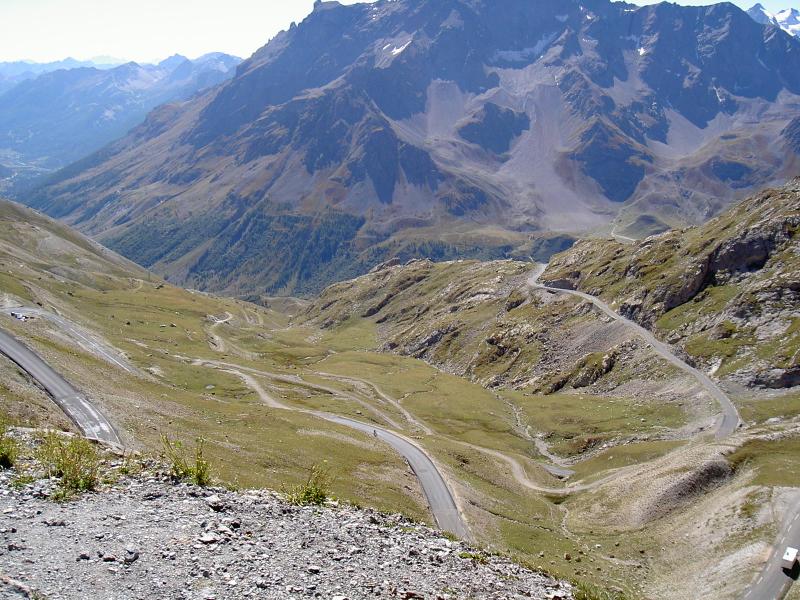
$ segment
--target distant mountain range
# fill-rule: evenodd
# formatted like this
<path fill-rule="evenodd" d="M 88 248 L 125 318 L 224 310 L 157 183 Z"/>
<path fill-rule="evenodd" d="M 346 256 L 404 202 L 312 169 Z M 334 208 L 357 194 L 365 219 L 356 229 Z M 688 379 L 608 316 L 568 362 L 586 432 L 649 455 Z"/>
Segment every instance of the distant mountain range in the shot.
<path fill-rule="evenodd" d="M 99 57 L 98 59 L 82 61 L 71 58 L 47 63 L 39 63 L 28 61 L 0 62 L 0 94 L 8 90 L 23 81 L 34 78 L 41 74 L 63 69 L 90 68 L 106 69 L 117 66 L 125 61 L 117 61 L 109 57 Z"/>
<path fill-rule="evenodd" d="M 775 13 L 770 13 L 759 3 L 751 7 L 747 12 L 757 22 L 764 25 L 774 25 L 781 28 L 788 33 L 796 37 L 800 36 L 800 11 L 793 8 L 788 8 Z"/>
<path fill-rule="evenodd" d="M 6 63 L 0 66 L 0 73 L 24 79 L 0 96 L 0 150 L 16 153 L 25 161 L 35 161 L 43 167 L 58 168 L 90 154 L 142 122 L 149 111 L 163 103 L 186 99 L 198 92 L 220 83 L 231 77 L 241 59 L 223 54 L 210 54 L 195 60 L 176 55 L 156 65 L 141 65 L 132 62 L 108 68 L 90 67 L 72 59 L 47 65 L 31 65 L 27 63 Z"/>
<path fill-rule="evenodd" d="M 597 230 L 635 237 L 678 225 L 703 222 L 746 193 L 797 173 L 800 140 L 800 42 L 778 28 L 761 26 L 731 3 L 691 8 L 668 3 L 643 7 L 609 0 L 506 0 L 501 10 L 490 0 L 381 0 L 370 5 L 317 2 L 311 16 L 279 35 L 240 66 L 231 80 L 185 103 L 159 108 L 129 135 L 59 174 L 24 200 L 97 237 L 114 249 L 186 286 L 244 294 L 311 292 L 334 280 L 354 276 L 389 258 L 542 256 L 569 243 L 569 234 Z"/>

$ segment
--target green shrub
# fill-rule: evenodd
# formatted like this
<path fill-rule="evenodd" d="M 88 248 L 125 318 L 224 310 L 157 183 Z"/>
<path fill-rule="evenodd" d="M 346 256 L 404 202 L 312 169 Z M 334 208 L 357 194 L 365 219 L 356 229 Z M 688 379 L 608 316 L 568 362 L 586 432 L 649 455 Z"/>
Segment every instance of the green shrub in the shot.
<path fill-rule="evenodd" d="M 56 494 L 56 499 L 65 499 L 73 494 L 93 490 L 97 488 L 100 463 L 100 458 L 94 445 L 86 439 L 76 437 L 66 438 L 52 431 L 44 435 L 36 452 L 36 457 L 45 469 L 48 477 L 59 477 L 59 488 Z"/>
<path fill-rule="evenodd" d="M 327 467 L 317 465 L 313 465 L 310 470 L 309 475 L 306 481 L 285 491 L 288 500 L 291 504 L 300 505 L 321 505 L 330 497 L 330 489 L 333 479 Z"/>
<path fill-rule="evenodd" d="M 465 551 L 458 554 L 461 559 L 470 560 L 479 564 L 485 564 L 489 561 L 486 555 L 480 552 L 469 552 Z"/>
<path fill-rule="evenodd" d="M 126 452 L 123 454 L 122 463 L 119 468 L 119 475 L 135 475 L 141 473 L 143 466 L 141 462 L 137 460 L 136 454 Z"/>
<path fill-rule="evenodd" d="M 10 437 L 7 430 L 7 425 L 4 421 L 0 421 L 0 469 L 9 469 L 13 466 L 18 456 L 19 448 L 16 440 Z"/>
<path fill-rule="evenodd" d="M 199 486 L 208 486 L 211 482 L 211 465 L 204 457 L 204 446 L 205 442 L 202 438 L 198 438 L 196 442 L 194 466 L 192 467 L 191 474 L 191 479 L 193 483 Z"/>
<path fill-rule="evenodd" d="M 19 474 L 11 480 L 11 486 L 13 489 L 20 490 L 33 483 L 37 480 L 34 476 L 27 474 Z"/>
<path fill-rule="evenodd" d="M 161 435 L 162 449 L 162 456 L 170 464 L 170 475 L 174 480 L 179 481 L 188 479 L 189 475 L 189 466 L 184 453 L 182 442 L 178 440 L 172 440 L 166 435 Z"/>
<path fill-rule="evenodd" d="M 172 478 L 177 481 L 189 481 L 199 486 L 208 486 L 211 482 L 211 463 L 205 459 L 204 452 L 205 440 L 201 438 L 196 439 L 193 461 L 188 460 L 181 440 L 173 440 L 162 434 L 162 442 L 163 454 L 170 466 Z"/>

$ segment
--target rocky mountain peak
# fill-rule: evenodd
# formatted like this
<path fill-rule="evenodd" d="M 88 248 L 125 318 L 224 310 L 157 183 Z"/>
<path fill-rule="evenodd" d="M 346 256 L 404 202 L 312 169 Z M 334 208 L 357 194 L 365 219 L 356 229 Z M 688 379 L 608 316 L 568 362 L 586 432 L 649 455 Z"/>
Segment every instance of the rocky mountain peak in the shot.
<path fill-rule="evenodd" d="M 758 3 L 748 9 L 747 14 L 758 23 L 764 25 L 771 25 L 779 28 L 796 37 L 800 34 L 800 11 L 794 8 L 790 8 L 784 9 L 776 13 L 772 13 L 766 10 L 762 4 Z"/>
<path fill-rule="evenodd" d="M 189 60 L 184 56 L 179 54 L 175 54 L 158 63 L 159 67 L 171 70 L 177 67 L 182 64 Z"/>

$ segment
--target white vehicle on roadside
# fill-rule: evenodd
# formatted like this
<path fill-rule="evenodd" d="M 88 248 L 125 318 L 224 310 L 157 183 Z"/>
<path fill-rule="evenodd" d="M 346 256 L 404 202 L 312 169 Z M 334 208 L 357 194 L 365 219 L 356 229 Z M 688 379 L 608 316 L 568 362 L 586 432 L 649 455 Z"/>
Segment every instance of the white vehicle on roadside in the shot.
<path fill-rule="evenodd" d="M 11 314 L 12 317 L 24 322 L 28 320 L 27 316 L 21 313 L 12 311 Z"/>
<path fill-rule="evenodd" d="M 793 570 L 798 560 L 798 549 L 791 547 L 787 547 L 783 556 L 782 561 L 782 565 L 783 569 L 788 570 Z"/>

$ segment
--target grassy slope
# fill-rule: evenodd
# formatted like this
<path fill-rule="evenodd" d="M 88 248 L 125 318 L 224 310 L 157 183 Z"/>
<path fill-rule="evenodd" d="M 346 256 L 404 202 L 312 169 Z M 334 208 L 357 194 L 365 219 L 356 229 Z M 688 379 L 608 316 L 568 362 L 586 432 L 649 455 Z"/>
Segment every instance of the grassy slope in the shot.
<path fill-rule="evenodd" d="M 127 439 L 143 449 L 157 449 L 161 433 L 187 440 L 202 435 L 217 472 L 225 481 L 276 488 L 297 482 L 311 464 L 327 460 L 336 473 L 335 492 L 343 498 L 428 519 L 414 479 L 400 459 L 393 453 L 346 429 L 300 414 L 267 408 L 238 375 L 195 364 L 197 360 L 226 362 L 236 368 L 262 371 L 258 381 L 281 401 L 300 407 L 321 408 L 382 424 L 381 413 L 395 419 L 433 453 L 468 503 L 467 512 L 481 540 L 531 555 L 544 545 L 577 550 L 574 542 L 562 540 L 550 501 L 532 498 L 498 467 L 498 461 L 472 448 L 479 446 L 511 453 L 527 464 L 531 476 L 556 485 L 556 481 L 533 464 L 534 449 L 513 431 L 513 418 L 507 403 L 481 387 L 439 371 L 418 360 L 377 354 L 363 350 L 375 344 L 371 326 L 346 328 L 340 333 L 305 327 L 287 328 L 286 317 L 246 303 L 198 294 L 150 280 L 145 272 L 124 264 L 112 264 L 82 239 L 73 244 L 62 228 L 10 205 L 0 205 L 6 212 L 0 235 L 0 262 L 4 278 L 0 290 L 6 301 L 40 305 L 92 330 L 122 351 L 143 374 L 133 377 L 85 351 L 42 318 L 24 324 L 0 315 L 1 325 L 22 338 L 86 392 L 123 429 Z M 403 407 L 447 439 L 423 435 L 394 407 L 344 381 L 330 380 L 331 373 L 367 379 L 391 397 L 402 399 Z M 23 396 L 6 394 L 3 405 L 13 414 Z M 231 322 L 214 327 L 206 316 L 232 314 Z M 288 384 L 274 377 L 299 377 L 308 384 Z M 376 416 L 363 408 L 369 402 L 381 411 Z M 210 343 L 215 337 L 227 345 L 223 350 Z M 324 383 L 332 393 L 313 387 Z M 26 414 L 14 414 L 18 421 L 26 421 Z M 473 456 L 467 468 L 465 454 Z"/>
<path fill-rule="evenodd" d="M 181 357 L 220 358 L 208 345 L 208 315 L 235 312 L 246 328 L 249 320 L 279 325 L 282 318 L 252 305 L 193 293 L 153 280 L 142 270 L 50 220 L 9 203 L 0 203 L 0 298 L 9 303 L 38 304 L 96 332 L 126 354 L 142 374 L 129 375 L 89 353 L 43 318 L 22 324 L 6 315 L 0 316 L 1 325 L 26 341 L 92 397 L 121 427 L 130 441 L 142 448 L 157 449 L 161 433 L 191 441 L 194 436 L 203 436 L 220 475 L 225 481 L 276 488 L 299 481 L 310 466 L 328 460 L 337 474 L 335 486 L 338 495 L 383 508 L 399 509 L 421 518 L 427 515 L 414 482 L 403 461 L 387 448 L 377 447 L 348 429 L 331 426 L 311 417 L 267 408 L 237 376 L 196 365 Z M 37 396 L 34 388 L 9 382 L 10 391 L 0 390 L 4 411 L 17 421 L 68 426 L 42 397 L 38 402 L 39 409 L 21 410 L 19 402 Z M 321 429 L 334 439 L 319 435 Z"/>
<path fill-rule="evenodd" d="M 568 342 L 602 332 L 603 324 L 583 302 L 565 296 L 531 293 L 526 284 L 532 268 L 530 263 L 510 261 L 487 262 L 463 261 L 443 263 L 417 262 L 381 269 L 360 278 L 329 287 L 309 308 L 304 317 L 310 323 L 341 335 L 367 331 L 374 336 L 373 346 L 399 354 L 421 358 L 445 371 L 467 377 L 489 388 L 543 390 L 550 386 L 556 371 L 569 379 L 614 345 L 592 339 L 577 345 Z M 667 365 L 648 365 L 649 377 L 670 374 Z"/>

